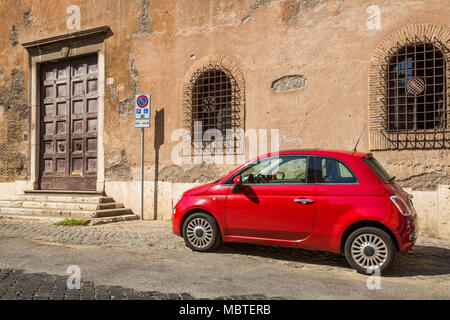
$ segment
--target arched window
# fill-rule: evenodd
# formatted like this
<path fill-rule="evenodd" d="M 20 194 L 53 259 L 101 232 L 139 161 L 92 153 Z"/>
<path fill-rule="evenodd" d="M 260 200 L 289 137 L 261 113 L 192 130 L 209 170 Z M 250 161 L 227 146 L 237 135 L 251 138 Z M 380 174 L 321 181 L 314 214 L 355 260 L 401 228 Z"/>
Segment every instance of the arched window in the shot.
<path fill-rule="evenodd" d="M 386 107 L 387 113 L 387 128 L 390 133 L 402 132 L 406 133 L 416 132 L 424 130 L 442 129 L 446 127 L 447 102 L 446 73 L 446 62 L 443 53 L 431 43 L 419 42 L 398 48 L 395 54 L 389 56 L 388 68 L 386 77 L 387 85 Z"/>
<path fill-rule="evenodd" d="M 207 147 L 214 148 L 214 153 L 228 153 L 241 154 L 243 150 L 243 135 L 245 119 L 245 84 L 243 75 L 237 64 L 226 56 L 218 55 L 216 56 L 208 56 L 201 59 L 191 67 L 182 84 L 182 100 L 184 127 L 188 130 L 194 150 Z M 222 136 L 224 144 L 219 144 L 218 136 Z"/>
<path fill-rule="evenodd" d="M 450 51 L 448 45 L 450 37 L 450 28 L 431 24 L 415 24 L 402 27 L 388 35 L 377 47 L 370 60 L 369 69 L 369 150 L 411 150 L 450 149 L 450 114 L 448 105 L 450 94 L 448 84 L 450 77 L 449 67 L 450 63 Z"/>

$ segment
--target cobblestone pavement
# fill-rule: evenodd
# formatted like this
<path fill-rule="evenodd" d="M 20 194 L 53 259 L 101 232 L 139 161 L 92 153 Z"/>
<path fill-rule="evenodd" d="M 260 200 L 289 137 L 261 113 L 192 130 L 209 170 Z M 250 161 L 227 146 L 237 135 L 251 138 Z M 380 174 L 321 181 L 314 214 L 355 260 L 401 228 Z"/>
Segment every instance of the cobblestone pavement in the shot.
<path fill-rule="evenodd" d="M 37 240 L 82 245 L 98 245 L 141 248 L 149 246 L 156 246 L 162 249 L 173 249 L 178 247 L 184 247 L 184 243 L 182 239 L 174 235 L 171 231 L 171 223 L 164 221 L 141 221 L 137 220 L 93 226 L 73 226 L 69 227 L 61 226 L 57 226 L 48 222 L 24 221 L 18 221 L 4 220 L 0 219 L 0 237 L 14 237 Z"/>
<path fill-rule="evenodd" d="M 142 248 L 154 251 L 171 249 L 176 250 L 188 250 L 185 246 L 183 239 L 174 235 L 171 230 L 171 223 L 163 221 L 130 221 L 96 226 L 74 227 L 68 227 L 56 226 L 47 222 L 13 221 L 0 219 L 0 238 L 20 238 L 80 245 L 93 246 L 125 247 Z M 450 282 L 450 240 L 426 239 L 419 237 L 415 247 L 407 254 L 398 254 L 397 258 L 389 272 L 384 276 L 394 278 L 406 278 L 410 280 L 431 280 L 439 282 Z M 242 255 L 256 260 L 260 259 L 294 268 L 302 268 L 323 271 L 355 272 L 349 266 L 343 255 L 332 253 L 295 249 L 242 244 L 228 244 L 219 249 L 219 253 L 225 255 Z"/>
<path fill-rule="evenodd" d="M 80 289 L 67 290 L 67 277 L 46 274 L 44 273 L 25 273 L 21 270 L 4 269 L 0 271 L 0 300 L 188 300 L 199 299 L 187 293 L 164 293 L 156 291 L 150 291 L 138 292 L 132 289 L 118 286 L 102 286 L 90 281 L 81 281 L 80 285 Z M 214 300 L 277 300 L 283 299 L 278 297 L 267 297 L 263 295 L 243 295 L 237 296 L 216 297 Z"/>

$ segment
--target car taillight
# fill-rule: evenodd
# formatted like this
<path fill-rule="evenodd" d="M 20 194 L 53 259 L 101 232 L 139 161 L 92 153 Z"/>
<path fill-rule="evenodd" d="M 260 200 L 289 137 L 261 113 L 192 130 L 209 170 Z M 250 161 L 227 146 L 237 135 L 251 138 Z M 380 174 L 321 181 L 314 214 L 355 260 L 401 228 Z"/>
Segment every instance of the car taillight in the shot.
<path fill-rule="evenodd" d="M 390 198 L 397 208 L 402 215 L 406 216 L 410 216 L 411 214 L 411 210 L 403 199 L 397 196 L 391 196 Z"/>

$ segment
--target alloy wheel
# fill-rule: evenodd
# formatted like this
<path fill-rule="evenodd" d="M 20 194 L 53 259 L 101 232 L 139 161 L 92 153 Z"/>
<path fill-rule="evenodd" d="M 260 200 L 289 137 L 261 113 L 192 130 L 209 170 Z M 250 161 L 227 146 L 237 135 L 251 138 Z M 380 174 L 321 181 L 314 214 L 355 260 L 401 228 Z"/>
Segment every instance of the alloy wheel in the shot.
<path fill-rule="evenodd" d="M 201 249 L 206 247 L 210 244 L 213 239 L 213 229 L 210 223 L 206 219 L 198 217 L 190 221 L 187 226 L 186 233 L 187 238 L 190 243 L 197 248 Z"/>
<path fill-rule="evenodd" d="M 358 236 L 353 242 L 351 246 L 351 253 L 354 260 L 360 267 L 367 269 L 381 268 L 381 266 L 385 263 L 388 256 L 388 249 L 386 243 L 378 236 L 374 234 L 365 233 Z"/>

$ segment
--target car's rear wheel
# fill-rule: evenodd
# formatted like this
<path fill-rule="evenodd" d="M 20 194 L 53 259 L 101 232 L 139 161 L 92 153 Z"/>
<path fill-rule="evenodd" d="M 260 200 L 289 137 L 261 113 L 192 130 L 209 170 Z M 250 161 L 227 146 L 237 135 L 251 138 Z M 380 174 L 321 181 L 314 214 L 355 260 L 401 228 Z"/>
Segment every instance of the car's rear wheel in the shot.
<path fill-rule="evenodd" d="M 199 212 L 190 215 L 186 220 L 183 225 L 183 237 L 185 241 L 187 247 L 188 247 L 195 251 L 205 252 L 217 250 L 221 243 L 221 237 L 219 228 L 214 218 L 209 215 L 205 213 Z"/>
<path fill-rule="evenodd" d="M 345 243 L 345 256 L 350 265 L 359 272 L 365 274 L 373 274 L 376 269 L 382 272 L 388 269 L 394 260 L 396 251 L 394 242 L 390 236 L 383 230 L 373 227 L 366 227 L 359 229 L 350 234 Z"/>

